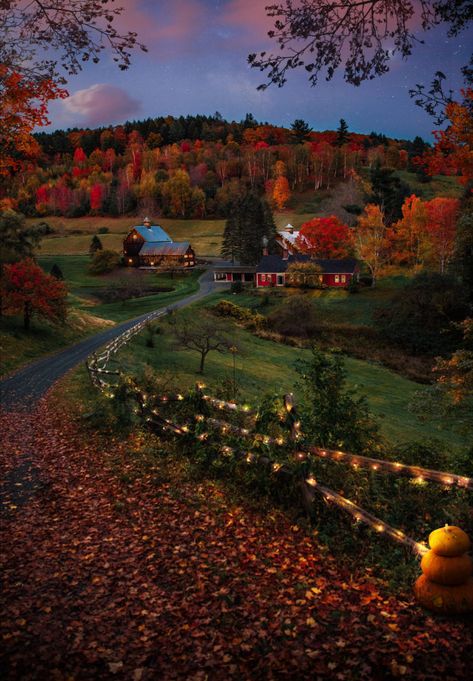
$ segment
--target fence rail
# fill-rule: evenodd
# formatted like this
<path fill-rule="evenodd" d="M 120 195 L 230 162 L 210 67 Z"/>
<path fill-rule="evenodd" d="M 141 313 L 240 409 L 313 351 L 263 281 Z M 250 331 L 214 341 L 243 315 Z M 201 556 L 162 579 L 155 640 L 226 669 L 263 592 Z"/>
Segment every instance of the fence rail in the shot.
<path fill-rule="evenodd" d="M 454 486 L 467 490 L 473 490 L 473 479 L 455 474 L 384 460 L 298 443 L 301 438 L 300 424 L 292 395 L 285 395 L 284 404 L 290 423 L 289 437 L 276 437 L 254 432 L 257 411 L 248 405 L 217 399 L 203 392 L 205 385 L 197 383 L 196 390 L 202 401 L 215 410 L 243 414 L 251 423 L 250 427 L 241 427 L 223 420 L 200 414 L 195 415 L 196 423 L 206 423 L 209 431 L 196 433 L 193 423 L 179 425 L 162 415 L 156 405 L 164 406 L 169 403 L 185 400 L 184 394 L 153 395 L 137 390 L 135 397 L 149 426 L 170 432 L 177 436 L 191 436 L 202 442 L 210 438 L 211 431 L 218 431 L 224 436 L 234 436 L 271 447 L 292 446 L 294 461 L 309 460 L 314 457 L 323 458 L 350 466 L 354 469 L 364 469 L 380 473 L 412 478 L 418 481 L 426 480 L 446 486 Z M 296 480 L 300 488 L 304 506 L 309 510 L 317 493 L 352 516 L 356 522 L 362 522 L 376 531 L 406 546 L 417 555 L 423 555 L 428 549 L 426 545 L 413 539 L 400 530 L 389 525 L 343 496 L 318 482 L 314 476 Z M 100 353 L 94 353 L 87 358 L 86 365 L 91 381 L 96 388 L 113 398 L 113 390 L 117 385 L 106 380 L 108 376 L 121 376 L 121 371 L 106 368 L 117 352 L 145 328 L 147 324 L 168 314 L 169 310 L 160 310 L 149 315 L 128 329 L 106 345 Z M 267 454 L 242 450 L 223 444 L 220 449 L 221 456 L 232 456 L 249 464 L 263 464 L 272 474 L 287 473 L 292 474 L 288 465 L 271 459 Z"/>

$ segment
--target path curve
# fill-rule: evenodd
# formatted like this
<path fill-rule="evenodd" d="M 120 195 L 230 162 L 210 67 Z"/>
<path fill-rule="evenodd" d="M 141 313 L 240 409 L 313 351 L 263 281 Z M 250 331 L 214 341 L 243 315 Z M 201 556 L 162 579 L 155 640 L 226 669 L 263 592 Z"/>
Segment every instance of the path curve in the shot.
<path fill-rule="evenodd" d="M 5 411 L 17 410 L 33 410 L 39 400 L 52 385 L 68 371 L 87 358 L 90 354 L 140 321 L 149 316 L 149 312 L 101 332 L 50 356 L 43 358 L 28 365 L 0 383 L 0 405 Z M 178 309 L 193 303 L 205 297 L 214 291 L 213 271 L 209 268 L 199 279 L 199 290 L 195 293 L 179 300 L 170 306 L 174 309 Z M 159 307 L 155 312 L 167 309 Z"/>

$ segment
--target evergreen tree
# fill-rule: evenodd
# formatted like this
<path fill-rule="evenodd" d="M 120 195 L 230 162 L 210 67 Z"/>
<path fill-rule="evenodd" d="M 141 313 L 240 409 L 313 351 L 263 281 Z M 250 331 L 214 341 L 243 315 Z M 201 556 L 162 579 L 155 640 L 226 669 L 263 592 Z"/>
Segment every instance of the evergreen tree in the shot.
<path fill-rule="evenodd" d="M 463 287 L 471 305 L 473 305 L 473 210 L 464 213 L 457 224 L 454 259 L 452 265 L 452 273 L 459 276 Z"/>
<path fill-rule="evenodd" d="M 294 140 L 297 143 L 303 143 L 309 136 L 312 129 L 304 120 L 300 119 L 296 119 L 291 125 L 291 129 Z"/>
<path fill-rule="evenodd" d="M 102 250 L 103 250 L 103 246 L 101 241 L 97 235 L 94 235 L 91 241 L 89 248 L 89 253 L 90 255 L 94 255 L 97 251 Z"/>
<path fill-rule="evenodd" d="M 371 174 L 372 194 L 369 201 L 379 206 L 384 212 L 386 225 L 391 225 L 393 222 L 402 218 L 402 206 L 406 198 L 412 194 L 412 191 L 408 185 L 400 180 L 393 169 L 381 166 L 379 162 L 371 169 Z"/>
<path fill-rule="evenodd" d="M 59 266 L 55 263 L 54 263 L 50 271 L 51 276 L 52 276 L 59 280 L 64 280 L 64 276 L 62 271 Z"/>
<path fill-rule="evenodd" d="M 270 246 L 274 241 L 276 230 L 271 210 L 268 204 L 264 199 L 260 199 L 255 193 L 250 193 L 234 203 L 226 223 L 221 254 L 232 261 L 236 260 L 244 264 L 256 264 L 261 257 L 263 246 L 263 237 L 267 238 Z"/>
<path fill-rule="evenodd" d="M 348 126 L 345 120 L 340 118 L 340 124 L 337 130 L 336 146 L 341 147 L 349 141 Z"/>

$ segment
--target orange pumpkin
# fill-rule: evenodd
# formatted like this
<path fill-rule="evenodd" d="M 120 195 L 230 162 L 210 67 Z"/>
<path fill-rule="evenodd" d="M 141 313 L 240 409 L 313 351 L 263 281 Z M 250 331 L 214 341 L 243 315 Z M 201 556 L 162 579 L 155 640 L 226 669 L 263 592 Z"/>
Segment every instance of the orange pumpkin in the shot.
<path fill-rule="evenodd" d="M 424 607 L 433 611 L 445 614 L 463 614 L 473 610 L 473 578 L 470 578 L 465 584 L 458 586 L 444 586 L 430 581 L 425 575 L 421 575 L 416 582 L 414 588 L 415 595 L 419 603 Z"/>
<path fill-rule="evenodd" d="M 460 556 L 469 550 L 470 546 L 470 540 L 467 534 L 462 530 L 455 526 L 447 526 L 437 529 L 430 534 L 429 539 L 429 543 L 430 547 L 437 555 L 450 557 L 453 556 Z"/>
<path fill-rule="evenodd" d="M 423 556 L 421 563 L 421 568 L 423 572 L 430 581 L 443 585 L 452 586 L 464 584 L 472 574 L 473 570 L 473 563 L 470 557 L 466 554 L 459 556 L 446 557 L 437 555 L 434 551 L 430 551 Z"/>

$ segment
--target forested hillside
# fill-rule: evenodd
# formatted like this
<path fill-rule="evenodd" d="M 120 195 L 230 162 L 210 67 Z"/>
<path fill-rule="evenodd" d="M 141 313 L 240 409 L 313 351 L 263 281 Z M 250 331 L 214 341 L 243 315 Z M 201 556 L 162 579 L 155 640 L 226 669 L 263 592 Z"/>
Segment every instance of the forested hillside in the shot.
<path fill-rule="evenodd" d="M 22 171 L 4 181 L 1 195 L 3 208 L 14 208 L 28 216 L 59 215 L 69 217 L 89 215 L 121 216 L 139 211 L 172 218 L 226 217 L 233 201 L 250 188 L 265 194 L 276 209 L 283 209 L 300 194 L 312 190 L 331 190 L 339 180 L 378 166 L 417 173 L 421 182 L 428 183 L 430 179 L 419 159 L 430 149 L 419 136 L 412 141 L 390 139 L 377 133 L 366 135 L 351 133 L 343 119 L 337 131 L 313 132 L 303 120 L 295 120 L 290 129 L 258 123 L 250 113 L 242 122 L 226 122 L 218 113 L 213 116 L 161 117 L 106 128 L 60 131 L 35 135 L 41 151 L 35 164 L 23 166 Z M 437 166 L 434 171 L 454 174 L 455 169 Z M 350 208 L 350 196 L 346 202 Z"/>

